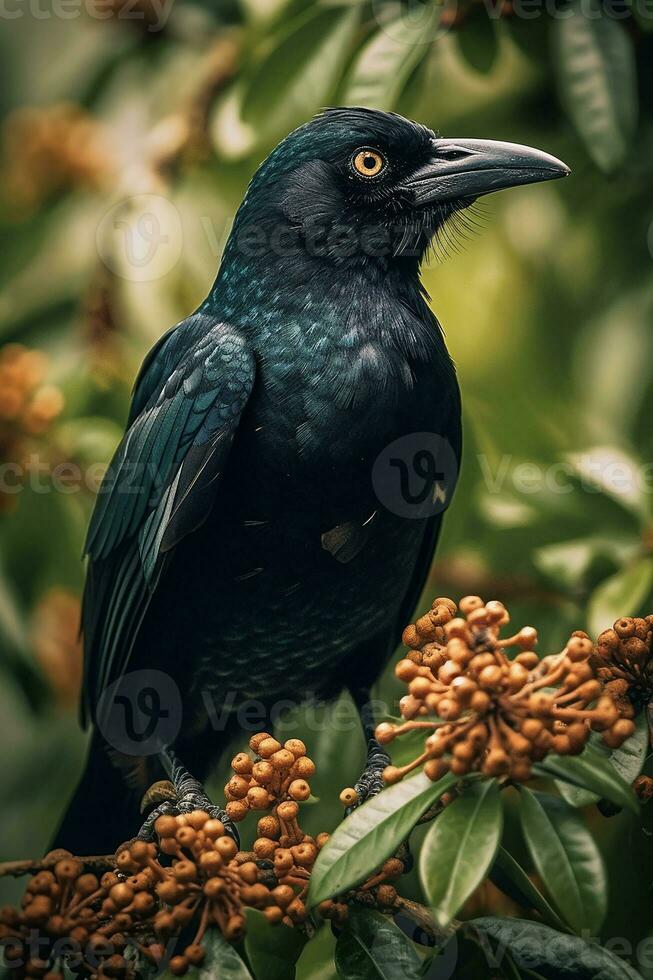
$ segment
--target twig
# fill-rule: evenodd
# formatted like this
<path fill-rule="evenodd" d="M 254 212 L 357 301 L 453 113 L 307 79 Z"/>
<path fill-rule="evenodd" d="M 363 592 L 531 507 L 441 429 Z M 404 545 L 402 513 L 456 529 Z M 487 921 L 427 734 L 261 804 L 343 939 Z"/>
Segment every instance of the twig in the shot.
<path fill-rule="evenodd" d="M 427 810 L 419 820 L 417 826 L 427 823 L 434 819 L 449 805 L 460 795 L 461 790 L 457 787 L 452 787 L 452 789 L 439 798 L 433 806 Z"/>
<path fill-rule="evenodd" d="M 26 860 L 12 861 L 0 863 L 0 877 L 12 876 L 17 877 L 52 869 L 62 858 L 63 854 L 57 854 L 53 857 L 49 856 L 36 860 Z M 95 870 L 102 870 L 114 868 L 115 862 L 115 854 L 82 857 L 78 858 L 85 866 Z"/>
<path fill-rule="evenodd" d="M 456 919 L 452 920 L 446 928 L 440 928 L 436 923 L 429 909 L 421 904 L 399 896 L 398 895 L 394 909 L 400 910 L 433 939 L 435 945 L 443 945 L 460 927 L 462 923 Z"/>

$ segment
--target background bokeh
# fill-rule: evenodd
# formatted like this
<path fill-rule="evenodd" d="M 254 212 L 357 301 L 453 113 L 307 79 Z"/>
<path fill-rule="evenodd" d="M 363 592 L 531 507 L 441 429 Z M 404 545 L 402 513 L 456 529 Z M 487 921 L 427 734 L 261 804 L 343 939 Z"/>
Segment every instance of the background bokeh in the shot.
<path fill-rule="evenodd" d="M 0 683 L 1 753 L 0 860 L 38 854 L 46 845 L 82 764 L 86 737 L 78 727 L 76 710 L 81 656 L 77 633 L 84 533 L 101 473 L 122 432 L 132 381 L 141 358 L 157 337 L 201 301 L 213 278 L 233 214 L 257 163 L 284 133 L 325 104 L 365 104 L 398 110 L 451 136 L 485 137 L 531 143 L 559 156 L 574 169 L 569 180 L 499 194 L 474 209 L 479 233 L 435 252 L 423 275 L 459 370 L 464 402 L 466 444 L 462 477 L 425 595 L 478 593 L 508 603 L 515 622 L 537 625 L 543 651 L 558 649 L 572 628 L 599 631 L 620 614 L 650 612 L 653 583 L 653 194 L 653 17 L 626 3 L 602 8 L 596 0 L 572 0 L 529 19 L 511 2 L 405 3 L 311 0 L 174 1 L 70 0 L 66 3 L 15 0 L 0 13 L 0 104 L 3 144 L 0 190 Z M 611 910 L 604 933 L 639 942 L 650 928 L 653 838 L 622 815 L 596 827 L 611 870 Z M 350 733 L 334 732 L 323 709 L 317 731 L 303 730 L 318 766 L 319 830 L 339 817 L 338 791 L 355 777 L 364 747 Z M 318 943 L 303 969 L 306 977 L 322 976 Z M 16 897 L 21 883 L 2 881 L 2 898 Z M 383 697 L 394 697 L 393 681 L 382 683 Z M 653 977 L 653 957 L 639 969 Z"/>

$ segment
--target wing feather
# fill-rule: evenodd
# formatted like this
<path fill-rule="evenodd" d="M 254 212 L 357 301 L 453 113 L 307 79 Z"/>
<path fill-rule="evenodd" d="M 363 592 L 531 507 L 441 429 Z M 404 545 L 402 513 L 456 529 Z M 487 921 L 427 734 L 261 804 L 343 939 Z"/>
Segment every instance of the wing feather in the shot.
<path fill-rule="evenodd" d="M 85 652 L 84 702 L 87 713 L 93 714 L 103 690 L 124 672 L 149 601 L 176 545 L 204 522 L 215 500 L 218 480 L 224 469 L 242 413 L 254 385 L 255 361 L 242 335 L 228 324 L 217 323 L 204 314 L 196 314 L 166 334 L 145 361 L 135 388 L 129 427 L 112 460 L 91 521 L 85 549 L 89 559 L 82 618 Z"/>

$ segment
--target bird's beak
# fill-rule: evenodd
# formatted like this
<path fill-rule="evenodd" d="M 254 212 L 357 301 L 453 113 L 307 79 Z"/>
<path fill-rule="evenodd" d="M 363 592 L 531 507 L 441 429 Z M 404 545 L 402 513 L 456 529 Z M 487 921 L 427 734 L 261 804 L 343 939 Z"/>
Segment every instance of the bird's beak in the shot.
<path fill-rule="evenodd" d="M 458 199 L 472 199 L 505 188 L 568 176 L 570 170 L 562 161 L 538 149 L 512 143 L 489 140 L 465 139 L 438 139 L 433 141 L 433 158 L 404 181 L 402 187 L 413 194 L 415 204 L 425 204 Z"/>

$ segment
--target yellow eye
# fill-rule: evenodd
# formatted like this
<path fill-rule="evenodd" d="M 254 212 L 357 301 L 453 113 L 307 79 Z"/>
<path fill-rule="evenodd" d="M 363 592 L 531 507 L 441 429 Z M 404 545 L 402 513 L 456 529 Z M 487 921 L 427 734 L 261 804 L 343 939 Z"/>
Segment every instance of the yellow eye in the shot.
<path fill-rule="evenodd" d="M 376 177 L 385 168 L 386 164 L 385 159 L 381 153 L 372 149 L 364 148 L 357 151 L 352 158 L 352 165 L 356 172 L 361 176 L 368 178 Z"/>

